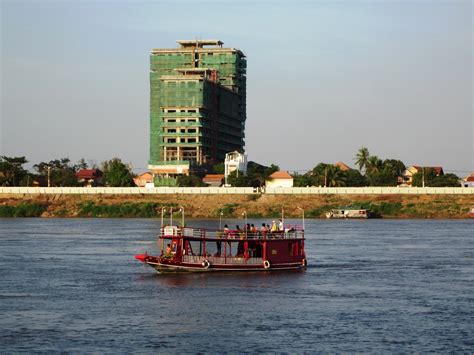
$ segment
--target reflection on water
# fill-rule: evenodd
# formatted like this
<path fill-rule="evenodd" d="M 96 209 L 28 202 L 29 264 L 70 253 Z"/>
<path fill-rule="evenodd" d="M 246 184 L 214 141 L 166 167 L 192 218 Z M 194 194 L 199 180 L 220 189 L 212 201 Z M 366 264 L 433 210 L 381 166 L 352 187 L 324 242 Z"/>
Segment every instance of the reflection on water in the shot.
<path fill-rule="evenodd" d="M 152 268 L 144 266 L 133 258 L 135 253 L 158 253 L 155 238 L 160 222 L 149 220 L 96 219 L 0 219 L 0 353 L 65 351 L 78 352 L 199 352 L 395 352 L 436 351 L 470 352 L 474 346 L 474 303 L 473 288 L 474 262 L 473 221 L 308 221 L 306 248 L 309 266 L 305 271 L 223 273 L 156 274 Z M 193 225 L 216 228 L 217 221 L 197 220 Z M 260 220 L 248 220 L 257 224 Z"/>

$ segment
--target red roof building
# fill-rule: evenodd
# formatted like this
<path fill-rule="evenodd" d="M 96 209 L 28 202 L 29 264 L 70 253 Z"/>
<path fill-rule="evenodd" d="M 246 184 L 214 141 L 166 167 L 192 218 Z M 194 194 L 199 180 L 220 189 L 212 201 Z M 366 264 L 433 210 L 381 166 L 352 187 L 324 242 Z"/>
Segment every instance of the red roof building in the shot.
<path fill-rule="evenodd" d="M 207 175 L 203 177 L 202 181 L 209 186 L 216 187 L 220 187 L 222 184 L 225 176 L 223 175 L 225 174 L 207 174 Z"/>
<path fill-rule="evenodd" d="M 146 173 L 143 173 L 134 178 L 133 180 L 136 186 L 140 187 L 144 187 L 148 184 L 153 183 L 154 179 L 153 174 L 149 172 L 144 172 Z"/>
<path fill-rule="evenodd" d="M 352 170 L 350 167 L 342 162 L 337 162 L 333 165 L 336 167 L 340 167 L 339 168 L 341 171 L 345 171 Z"/>
<path fill-rule="evenodd" d="M 267 188 L 268 187 L 270 188 L 277 187 L 293 187 L 293 177 L 286 171 L 277 171 L 272 174 L 269 177 L 265 184 Z"/>
<path fill-rule="evenodd" d="M 77 172 L 76 171 L 76 176 L 79 182 L 83 184 L 84 186 L 89 187 L 96 186 L 102 182 L 102 178 L 103 174 L 99 169 L 82 169 Z"/>
<path fill-rule="evenodd" d="M 474 187 L 474 173 L 472 173 L 466 177 L 462 180 L 462 186 L 465 187 Z"/>

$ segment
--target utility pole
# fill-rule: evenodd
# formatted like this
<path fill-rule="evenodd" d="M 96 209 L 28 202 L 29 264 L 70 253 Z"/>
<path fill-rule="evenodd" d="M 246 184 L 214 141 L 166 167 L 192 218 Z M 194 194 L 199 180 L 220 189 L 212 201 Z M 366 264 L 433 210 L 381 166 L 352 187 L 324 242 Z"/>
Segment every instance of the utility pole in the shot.
<path fill-rule="evenodd" d="M 422 186 L 424 189 L 425 185 L 425 171 L 423 166 L 422 168 Z"/>
<path fill-rule="evenodd" d="M 327 187 L 327 165 L 325 168 L 324 183 L 324 187 Z"/>
<path fill-rule="evenodd" d="M 47 167 L 48 173 L 47 177 L 48 179 L 48 187 L 52 186 L 51 185 L 50 179 L 51 167 L 51 166 L 48 165 Z"/>

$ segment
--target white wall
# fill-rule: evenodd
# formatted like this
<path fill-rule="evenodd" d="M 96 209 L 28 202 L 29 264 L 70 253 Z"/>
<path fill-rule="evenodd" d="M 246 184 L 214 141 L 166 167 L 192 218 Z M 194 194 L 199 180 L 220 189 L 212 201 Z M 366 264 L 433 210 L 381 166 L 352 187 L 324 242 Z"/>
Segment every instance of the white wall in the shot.
<path fill-rule="evenodd" d="M 98 187 L 38 187 L 0 187 L 0 196 L 3 194 L 255 194 L 263 191 L 249 187 L 201 187 L 197 188 L 191 187 L 167 187 L 145 188 L 134 187 L 126 188 Z M 431 187 L 422 188 L 418 187 L 402 188 L 398 187 L 348 187 L 344 188 L 326 187 L 267 187 L 263 192 L 266 194 L 347 194 L 368 195 L 391 194 L 474 194 L 474 188 L 454 187 L 441 188 Z"/>

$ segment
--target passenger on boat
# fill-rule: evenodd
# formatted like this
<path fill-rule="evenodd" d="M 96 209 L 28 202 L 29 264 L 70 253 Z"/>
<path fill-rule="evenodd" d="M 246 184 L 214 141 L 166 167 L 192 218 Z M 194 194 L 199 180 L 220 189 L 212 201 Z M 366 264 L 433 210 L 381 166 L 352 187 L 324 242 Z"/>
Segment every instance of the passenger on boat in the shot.
<path fill-rule="evenodd" d="M 273 220 L 272 223 L 271 231 L 272 233 L 278 231 L 278 228 L 275 220 Z"/>
<path fill-rule="evenodd" d="M 284 228 L 282 220 L 283 219 L 279 219 L 279 225 L 278 227 L 279 231 L 284 231 Z"/>
<path fill-rule="evenodd" d="M 170 244 L 167 244 L 167 246 L 165 252 L 164 257 L 169 258 L 172 256 L 172 249 Z"/>
<path fill-rule="evenodd" d="M 254 224 L 251 224 L 251 233 L 255 236 L 257 233 L 257 229 Z"/>
<path fill-rule="evenodd" d="M 268 230 L 267 229 L 265 223 L 262 223 L 262 225 L 260 229 L 260 234 L 262 237 L 266 236 Z"/>

